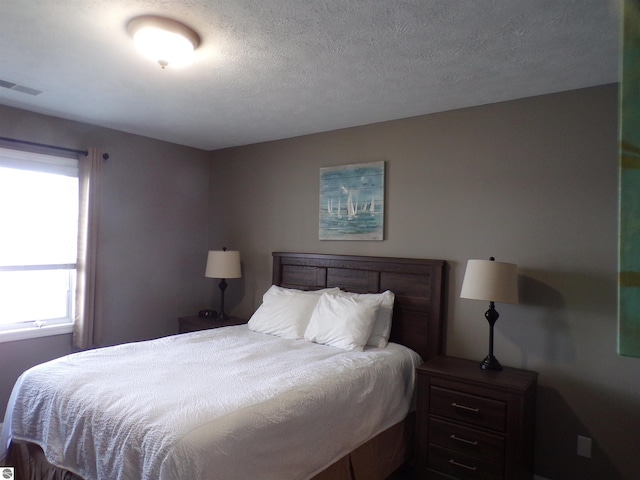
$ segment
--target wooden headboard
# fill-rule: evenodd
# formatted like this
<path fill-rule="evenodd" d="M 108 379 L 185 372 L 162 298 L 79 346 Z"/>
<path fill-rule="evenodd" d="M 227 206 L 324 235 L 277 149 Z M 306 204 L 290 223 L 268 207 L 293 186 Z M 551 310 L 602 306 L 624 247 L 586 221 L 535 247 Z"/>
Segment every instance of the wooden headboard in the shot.
<path fill-rule="evenodd" d="M 390 289 L 395 295 L 393 321 L 390 341 L 407 346 L 420 354 L 424 361 L 445 352 L 446 262 L 442 260 L 435 260 L 403 258 L 273 252 L 273 284 L 284 287 L 306 290 L 315 290 L 328 287 L 339 287 L 344 290 L 359 293 L 379 293 Z"/>

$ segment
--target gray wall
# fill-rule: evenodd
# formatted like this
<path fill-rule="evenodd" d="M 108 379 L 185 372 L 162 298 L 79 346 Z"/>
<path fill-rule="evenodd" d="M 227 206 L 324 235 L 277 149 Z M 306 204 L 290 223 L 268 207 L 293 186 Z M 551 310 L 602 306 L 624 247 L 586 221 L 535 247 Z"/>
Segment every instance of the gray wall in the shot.
<path fill-rule="evenodd" d="M 231 281 L 227 294 L 227 309 L 248 317 L 270 283 L 271 251 L 295 251 L 416 257 L 444 259 L 450 263 L 450 288 L 447 349 L 449 354 L 481 360 L 488 349 L 488 326 L 483 316 L 487 304 L 458 298 L 467 259 L 493 257 L 520 265 L 521 305 L 498 305 L 501 316 L 496 326 L 496 356 L 505 365 L 539 371 L 536 474 L 552 479 L 640 479 L 640 360 L 616 355 L 617 179 L 617 87 L 605 86 L 407 119 L 214 152 L 211 206 L 225 223 L 212 225 L 209 243 L 241 250 L 245 278 Z M 319 167 L 386 160 L 386 234 L 383 242 L 318 241 Z M 594 444 L 592 460 L 576 456 L 576 435 L 592 436 Z"/>
<path fill-rule="evenodd" d="M 0 106 L 0 136 L 79 149 L 98 147 L 109 153 L 111 158 L 105 163 L 100 230 L 98 268 L 104 295 L 104 344 L 108 345 L 157 337 L 177 332 L 177 316 L 190 314 L 208 304 L 208 293 L 203 278 L 207 246 L 205 225 L 209 222 L 208 201 L 209 153 L 80 123 L 67 121 Z M 33 365 L 71 352 L 71 334 L 29 340 L 0 343 L 0 422 L 13 384 L 20 373 Z"/>
<path fill-rule="evenodd" d="M 616 356 L 617 154 L 617 87 L 607 86 L 408 119 L 210 153 L 0 106 L 0 135 L 76 148 L 99 147 L 112 154 L 106 166 L 100 262 L 105 294 L 106 345 L 166 335 L 176 331 L 176 317 L 217 303 L 215 281 L 202 278 L 207 249 L 224 246 L 241 250 L 244 278 L 228 281 L 227 311 L 248 317 L 270 283 L 272 250 L 438 258 L 450 262 L 447 353 L 480 360 L 487 352 L 486 304 L 458 298 L 466 259 L 494 257 L 520 265 L 522 304 L 498 306 L 501 317 L 496 326 L 496 355 L 503 364 L 539 371 L 536 473 L 550 479 L 640 479 L 640 359 Z M 318 176 L 320 167 L 380 160 L 387 161 L 386 233 L 384 242 L 318 242 Z M 35 364 L 71 352 L 70 335 L 0 344 L 0 403 L 2 410 L 18 373 Z M 575 456 L 577 433 L 594 438 L 593 458 L 589 460 Z"/>

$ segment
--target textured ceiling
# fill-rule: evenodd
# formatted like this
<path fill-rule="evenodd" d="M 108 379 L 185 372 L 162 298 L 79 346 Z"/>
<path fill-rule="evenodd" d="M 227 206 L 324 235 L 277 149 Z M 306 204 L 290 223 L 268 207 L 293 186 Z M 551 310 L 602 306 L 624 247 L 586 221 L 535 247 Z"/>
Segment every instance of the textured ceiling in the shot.
<path fill-rule="evenodd" d="M 130 0 L 0 0 L 0 80 L 43 92 L 37 96 L 17 89 L 0 88 L 1 104 L 210 150 L 555 92 L 609 83 L 618 81 L 619 0 Z M 126 30 L 127 20 L 142 13 L 168 16 L 190 25 L 203 39 L 190 66 L 164 69 L 137 54 Z"/>

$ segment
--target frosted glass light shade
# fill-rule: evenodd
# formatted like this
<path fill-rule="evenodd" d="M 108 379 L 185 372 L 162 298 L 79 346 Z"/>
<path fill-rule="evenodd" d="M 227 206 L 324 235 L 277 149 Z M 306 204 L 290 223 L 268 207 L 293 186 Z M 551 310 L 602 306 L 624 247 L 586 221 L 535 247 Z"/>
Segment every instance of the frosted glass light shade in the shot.
<path fill-rule="evenodd" d="M 212 278 L 228 279 L 235 278 L 241 278 L 241 270 L 240 255 L 239 251 L 222 250 L 224 251 L 209 251 L 207 261 L 205 273 L 205 277 Z"/>
<path fill-rule="evenodd" d="M 503 303 L 518 304 L 518 297 L 517 265 L 509 263 L 499 262 L 488 260 L 468 260 L 460 296 L 462 298 L 490 301 L 498 303 Z"/>
<path fill-rule="evenodd" d="M 186 25 L 168 18 L 150 15 L 133 18 L 126 27 L 133 38 L 137 48 L 144 56 L 159 63 L 163 69 L 168 65 L 175 66 L 181 66 L 188 63 L 192 53 L 201 41 L 198 34 Z"/>

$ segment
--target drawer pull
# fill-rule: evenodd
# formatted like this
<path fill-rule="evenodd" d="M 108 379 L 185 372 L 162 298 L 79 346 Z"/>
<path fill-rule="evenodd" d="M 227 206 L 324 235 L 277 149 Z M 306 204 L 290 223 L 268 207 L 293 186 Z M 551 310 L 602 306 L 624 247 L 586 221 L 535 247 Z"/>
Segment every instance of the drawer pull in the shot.
<path fill-rule="evenodd" d="M 461 463 L 454 461 L 456 460 L 450 459 L 449 462 L 449 464 L 462 468 L 472 471 L 476 471 L 477 469 L 477 467 L 475 466 L 471 466 Z"/>
<path fill-rule="evenodd" d="M 480 411 L 480 409 L 459 404 L 455 402 L 454 402 L 450 405 L 455 408 L 456 408 L 475 413 L 479 413 Z"/>
<path fill-rule="evenodd" d="M 451 434 L 450 437 L 450 439 L 467 444 L 474 446 L 476 446 L 478 445 L 478 441 L 474 441 L 462 438 L 457 436 L 453 434 Z"/>

